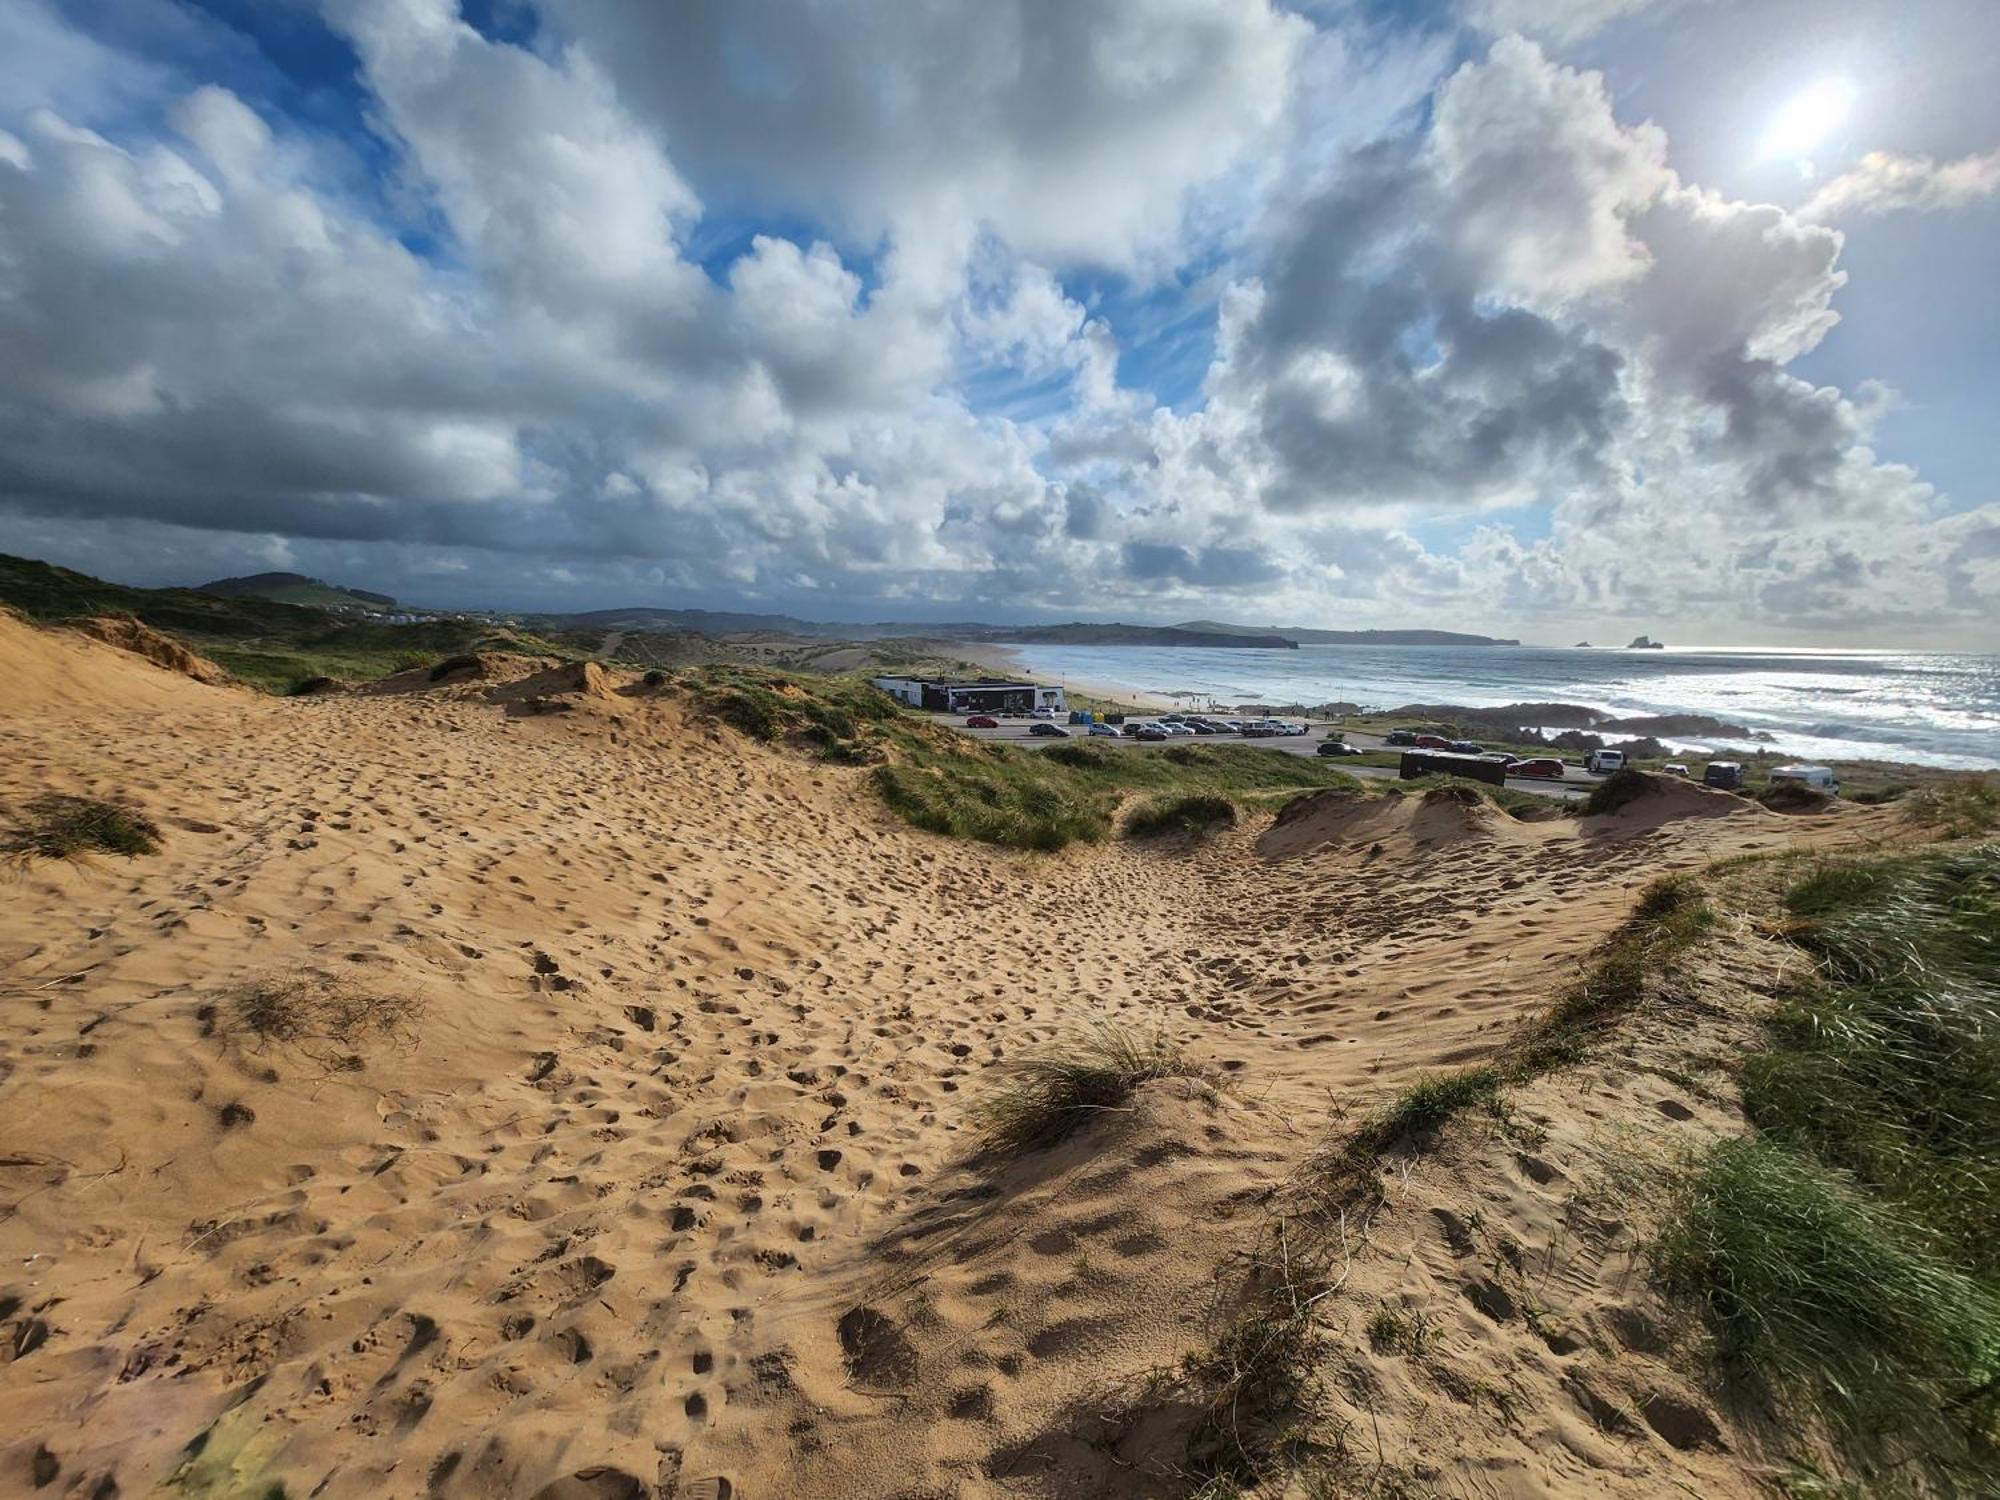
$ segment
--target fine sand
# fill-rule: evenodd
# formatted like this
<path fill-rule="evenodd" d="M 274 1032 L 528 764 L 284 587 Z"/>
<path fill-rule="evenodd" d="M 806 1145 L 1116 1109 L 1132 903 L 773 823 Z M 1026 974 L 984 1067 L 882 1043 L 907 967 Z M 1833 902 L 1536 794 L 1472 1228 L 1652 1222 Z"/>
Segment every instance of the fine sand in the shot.
<path fill-rule="evenodd" d="M 1103 1393 L 1172 1366 L 1211 1337 L 1218 1271 L 1263 1232 L 1266 1201 L 1341 1122 L 1425 1071 L 1483 1058 L 1564 981 L 1652 878 L 1730 854 L 1880 837 L 1888 809 L 1786 819 L 1734 798 L 1660 793 L 1609 819 L 1523 823 L 1449 797 L 1325 798 L 1189 848 L 1115 844 L 1036 859 L 926 836 L 891 819 L 859 773 L 750 743 L 603 671 L 491 657 L 437 685 L 419 672 L 377 690 L 280 701 L 198 681 L 112 644 L 0 618 L 0 811 L 54 791 L 131 797 L 162 826 L 158 855 L 22 865 L 5 874 L 0 939 L 0 1494 L 139 1495 L 170 1479 L 191 1495 L 816 1497 L 1173 1494 L 1181 1446 L 1171 1413 L 1114 1433 L 1095 1417 Z M 1168 1034 L 1220 1083 L 1160 1082 L 1057 1148 L 994 1164 L 976 1158 L 971 1110 L 1004 1060 L 1056 1047 L 1103 1020 Z M 1452 1429 L 1445 1493 L 1751 1493 L 1722 1456 L 1600 1426 L 1557 1458 L 1501 1423 Z M 1472 1482 L 1504 1447 L 1508 1483 Z M 257 1007 L 304 1001 L 289 1029 Z"/>

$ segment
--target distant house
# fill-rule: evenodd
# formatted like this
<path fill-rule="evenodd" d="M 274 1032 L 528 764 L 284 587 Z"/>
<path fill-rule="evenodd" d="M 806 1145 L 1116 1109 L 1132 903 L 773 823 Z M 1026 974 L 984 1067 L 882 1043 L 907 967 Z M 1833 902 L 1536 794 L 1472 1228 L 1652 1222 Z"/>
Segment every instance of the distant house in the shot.
<path fill-rule="evenodd" d="M 875 686 L 909 706 L 940 713 L 1028 713 L 1042 708 L 1063 714 L 1068 710 L 1064 688 L 1014 680 L 933 680 L 883 676 L 870 679 Z"/>

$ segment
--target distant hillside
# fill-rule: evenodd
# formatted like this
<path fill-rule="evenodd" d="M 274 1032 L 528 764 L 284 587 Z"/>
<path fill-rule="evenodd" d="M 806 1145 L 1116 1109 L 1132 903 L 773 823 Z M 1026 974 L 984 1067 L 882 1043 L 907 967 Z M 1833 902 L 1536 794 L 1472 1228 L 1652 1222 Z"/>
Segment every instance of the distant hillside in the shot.
<path fill-rule="evenodd" d="M 1179 627 L 1080 622 L 1051 625 L 1001 625 L 973 622 L 817 622 L 786 615 L 643 607 L 632 607 L 566 614 L 523 617 L 536 625 L 563 629 L 648 630 L 689 630 L 712 636 L 768 634 L 848 640 L 891 639 L 911 637 L 943 641 L 1118 645 L 1274 648 L 1292 647 L 1296 642 L 1268 631 L 1230 632 Z"/>
<path fill-rule="evenodd" d="M 1154 626 L 1081 622 L 1049 626 L 983 627 L 981 635 L 966 638 L 1025 644 L 1064 644 L 1257 649 L 1293 649 L 1299 644 L 1296 640 L 1270 632 L 1248 629 L 1241 631 L 1210 630 L 1180 626 Z"/>
<path fill-rule="evenodd" d="M 1415 645 L 1518 646 L 1518 639 L 1485 637 L 1481 635 L 1428 629 L 1360 630 L 1335 630 L 1299 627 L 1275 627 L 1268 629 L 1203 620 L 1182 623 L 1177 629 L 1238 635 L 1275 634 L 1303 644 L 1356 645 Z"/>
<path fill-rule="evenodd" d="M 53 623 L 95 616 L 128 615 L 173 636 L 242 679 L 276 691 L 288 691 L 302 681 L 322 675 L 361 681 L 444 654 L 489 646 L 556 653 L 556 645 L 530 637 L 507 636 L 483 620 L 439 620 L 399 624 L 380 621 L 351 609 L 340 611 L 247 595 L 234 597 L 185 589 L 141 589 L 116 584 L 43 562 L 0 554 L 0 602 L 36 620 Z"/>
<path fill-rule="evenodd" d="M 255 598 L 284 603 L 331 608 L 361 608 L 373 610 L 393 610 L 398 602 L 388 595 L 333 585 L 322 580 L 290 572 L 267 572 L 251 575 L 218 579 L 196 586 L 194 592 L 233 598 Z"/>
<path fill-rule="evenodd" d="M 787 615 L 646 607 L 627 607 L 571 613 L 527 616 L 523 618 L 568 629 L 641 630 L 682 630 L 713 636 L 759 632 L 772 632 L 795 636 L 839 634 L 848 639 L 867 632 L 868 626 L 826 626 Z"/>

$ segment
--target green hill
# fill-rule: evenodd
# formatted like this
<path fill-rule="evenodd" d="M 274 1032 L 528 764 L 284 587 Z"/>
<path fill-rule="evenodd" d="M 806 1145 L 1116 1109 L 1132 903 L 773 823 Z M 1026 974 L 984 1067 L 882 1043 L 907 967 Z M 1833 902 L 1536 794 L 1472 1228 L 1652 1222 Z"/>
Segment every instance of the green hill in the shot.
<path fill-rule="evenodd" d="M 1255 627 L 1205 620 L 1183 622 L 1176 630 L 1234 635 L 1278 634 L 1302 644 L 1329 645 L 1405 645 L 1514 646 L 1520 644 L 1517 639 L 1488 637 L 1481 635 L 1429 629 L 1387 629 L 1339 630 L 1299 627 Z"/>
<path fill-rule="evenodd" d="M 251 596 L 231 597 L 182 588 L 142 589 L 123 586 L 43 562 L 0 554 L 0 602 L 38 621 L 52 623 L 98 615 L 129 615 L 177 638 L 248 683 L 282 693 L 315 676 L 368 681 L 399 669 L 481 647 L 572 655 L 578 653 L 537 637 L 497 632 L 491 621 L 458 619 L 389 624 L 351 613 Z"/>
<path fill-rule="evenodd" d="M 334 585 L 322 580 L 290 572 L 267 572 L 215 580 L 195 586 L 194 592 L 230 598 L 253 598 L 298 605 L 380 611 L 395 609 L 397 601 L 388 595 Z"/>

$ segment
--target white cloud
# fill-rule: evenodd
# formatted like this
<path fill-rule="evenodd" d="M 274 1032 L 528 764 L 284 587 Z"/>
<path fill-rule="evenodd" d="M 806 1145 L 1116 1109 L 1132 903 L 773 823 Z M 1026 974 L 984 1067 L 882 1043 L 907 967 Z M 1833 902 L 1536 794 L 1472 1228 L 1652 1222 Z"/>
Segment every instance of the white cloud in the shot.
<path fill-rule="evenodd" d="M 1559 43 L 1575 43 L 1618 21 L 1649 11 L 1662 11 L 1694 0 L 1466 0 L 1465 11 L 1468 21 L 1491 34 L 1521 33 Z"/>
<path fill-rule="evenodd" d="M 2000 193 L 2000 149 L 1941 164 L 1926 156 L 1904 156 L 1886 152 L 1869 152 L 1852 168 L 1820 186 L 1798 212 L 1799 217 L 1816 222 L 1905 210 L 1936 212 L 1960 209 Z"/>
<path fill-rule="evenodd" d="M 362 61 L 369 118 L 396 166 L 386 193 L 357 195 L 341 144 L 218 87 L 127 64 L 33 12 L 73 104 L 0 115 L 0 536 L 121 569 L 224 573 L 230 547 L 405 591 L 484 585 L 486 599 L 552 603 L 704 593 L 981 610 L 1408 619 L 1413 606 L 1471 627 L 1620 614 L 1798 628 L 1976 629 L 2000 601 L 2000 514 L 1945 509 L 1923 478 L 1872 449 L 1881 392 L 1816 386 L 1787 367 L 1826 338 L 1846 289 L 1837 230 L 1682 180 L 1658 128 L 1619 123 L 1603 81 L 1512 35 L 1442 79 L 1434 38 L 1401 49 L 1250 0 L 1019 0 L 882 9 L 850 0 L 650 8 L 551 0 L 533 48 L 481 35 L 445 0 L 329 0 Z M 1120 319 L 1150 292 L 1217 320 L 1197 399 L 1169 410 L 1120 377 L 1136 352 Z M 1874 171 L 1890 187 L 1842 189 L 1845 213 L 1966 198 L 1978 176 L 1958 165 Z M 1544 35 L 1630 6 L 1546 11 Z M 1497 514 L 1525 506 L 1547 515 L 1526 543 Z"/>

